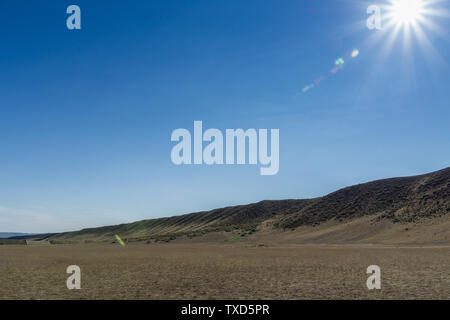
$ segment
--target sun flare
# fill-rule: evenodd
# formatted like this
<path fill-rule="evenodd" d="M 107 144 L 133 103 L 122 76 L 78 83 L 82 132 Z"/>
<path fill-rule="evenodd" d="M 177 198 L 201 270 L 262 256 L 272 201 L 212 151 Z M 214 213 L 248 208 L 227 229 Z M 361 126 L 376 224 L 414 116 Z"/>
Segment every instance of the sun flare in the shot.
<path fill-rule="evenodd" d="M 395 47 L 399 39 L 402 43 L 404 52 L 412 53 L 415 48 L 419 49 L 428 59 L 438 59 L 442 61 L 439 53 L 434 46 L 432 40 L 435 36 L 446 37 L 446 31 L 439 24 L 449 17 L 450 13 L 445 6 L 450 0 L 388 0 L 386 4 L 381 7 L 382 16 L 382 20 L 380 32 L 377 32 L 369 39 L 373 44 L 383 42 L 383 47 L 382 54 L 386 55 Z"/>
<path fill-rule="evenodd" d="M 406 24 L 412 24 L 416 22 L 416 21 L 420 19 L 423 13 L 424 2 L 421 0 L 397 0 L 393 2 L 391 10 L 392 10 L 392 15 L 394 19 L 397 23 Z"/>

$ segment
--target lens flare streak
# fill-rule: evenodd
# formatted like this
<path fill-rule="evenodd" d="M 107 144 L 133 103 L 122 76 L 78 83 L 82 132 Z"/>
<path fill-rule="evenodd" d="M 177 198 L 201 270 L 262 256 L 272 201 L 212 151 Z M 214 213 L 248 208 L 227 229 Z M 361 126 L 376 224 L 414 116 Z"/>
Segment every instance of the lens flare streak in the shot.
<path fill-rule="evenodd" d="M 331 76 L 335 74 L 344 69 L 346 62 L 344 58 L 340 57 L 335 60 L 334 67 L 332 68 L 327 76 L 321 76 L 317 78 L 311 83 L 303 87 L 302 92 L 305 93 L 316 87 L 322 82 L 327 79 Z M 353 59 L 359 56 L 359 51 L 358 49 L 354 49 L 351 53 L 349 57 Z"/>

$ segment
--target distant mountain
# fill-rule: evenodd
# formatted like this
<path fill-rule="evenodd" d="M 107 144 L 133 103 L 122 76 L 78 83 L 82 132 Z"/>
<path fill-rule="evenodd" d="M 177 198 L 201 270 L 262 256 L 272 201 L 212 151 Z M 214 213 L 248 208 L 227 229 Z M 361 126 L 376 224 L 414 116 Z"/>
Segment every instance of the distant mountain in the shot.
<path fill-rule="evenodd" d="M 322 197 L 312 199 L 294 200 L 263 201 L 253 204 L 230 207 L 166 218 L 139 221 L 133 223 L 89 229 L 53 235 L 48 238 L 54 241 L 113 241 L 115 233 L 128 241 L 167 241 L 197 238 L 206 238 L 213 234 L 238 235 L 246 239 L 258 239 L 269 234 L 277 234 L 271 238 L 278 240 L 288 235 L 292 239 L 300 239 L 304 242 L 356 242 L 373 241 L 407 243 L 432 242 L 450 242 L 450 168 L 418 176 L 380 180 L 348 187 Z"/>
<path fill-rule="evenodd" d="M 27 236 L 31 234 L 23 233 L 6 232 L 0 232 L 0 239 L 5 239 L 9 238 L 23 236 Z"/>

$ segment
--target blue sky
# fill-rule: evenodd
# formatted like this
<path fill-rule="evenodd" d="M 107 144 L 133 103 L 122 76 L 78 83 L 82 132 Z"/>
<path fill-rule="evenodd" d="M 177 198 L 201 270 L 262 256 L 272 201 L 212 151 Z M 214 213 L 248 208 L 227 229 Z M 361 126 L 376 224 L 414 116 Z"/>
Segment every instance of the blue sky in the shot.
<path fill-rule="evenodd" d="M 429 18 L 442 32 L 423 26 L 422 32 L 411 32 L 409 46 L 402 31 L 387 49 L 390 32 L 378 33 L 365 27 L 366 9 L 369 4 L 386 4 L 386 0 L 363 1 L 271 0 L 246 1 L 176 0 L 115 2 L 107 1 L 22 1 L 2 0 L 0 4 L 0 219 L 0 231 L 45 232 L 63 231 L 179 214 L 268 199 L 305 198 L 320 196 L 349 185 L 387 177 L 419 174 L 448 167 L 450 158 L 449 101 L 450 19 L 440 16 Z M 280 128 L 280 172 L 274 176 L 260 176 L 258 166 L 175 166 L 170 159 L 172 130 L 179 128 L 193 129 L 193 120 L 202 120 L 204 128 Z M 80 5 L 82 12 L 82 30 L 70 31 L 66 28 L 66 7 L 72 4 Z M 335 60 L 341 57 L 346 61 L 344 69 L 334 75 L 329 75 Z M 328 77 L 320 85 L 305 93 L 301 89 L 320 76 Z M 449 10 L 449 1 L 440 1 L 435 8 Z M 359 50 L 359 57 L 352 59 L 348 56 L 354 48 Z"/>

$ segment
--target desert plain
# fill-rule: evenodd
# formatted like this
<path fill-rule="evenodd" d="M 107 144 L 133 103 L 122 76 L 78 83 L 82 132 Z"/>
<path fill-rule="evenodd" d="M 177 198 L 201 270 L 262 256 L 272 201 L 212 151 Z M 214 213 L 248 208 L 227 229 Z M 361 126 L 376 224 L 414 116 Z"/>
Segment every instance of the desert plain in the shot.
<path fill-rule="evenodd" d="M 356 245 L 282 245 L 235 243 L 223 243 L 215 244 L 198 243 L 190 244 L 130 244 L 123 247 L 117 244 L 39 245 L 34 246 L 14 245 L 0 246 L 0 272 L 1 278 L 0 299 L 450 299 L 450 246 L 397 246 L 360 244 Z M 368 290 L 366 283 L 368 276 L 365 271 L 369 265 L 378 265 L 381 270 L 381 290 Z M 70 275 L 65 272 L 68 265 L 78 265 L 81 270 L 81 290 L 69 290 L 65 282 Z"/>

